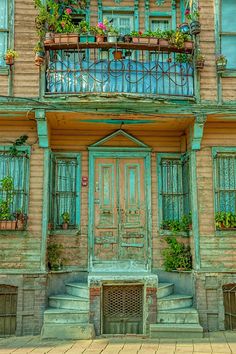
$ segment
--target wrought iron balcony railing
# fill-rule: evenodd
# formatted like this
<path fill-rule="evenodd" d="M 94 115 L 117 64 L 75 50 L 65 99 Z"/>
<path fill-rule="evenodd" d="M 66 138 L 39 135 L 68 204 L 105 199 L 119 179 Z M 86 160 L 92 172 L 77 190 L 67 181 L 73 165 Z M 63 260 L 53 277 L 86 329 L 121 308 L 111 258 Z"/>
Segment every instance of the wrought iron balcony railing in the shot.
<path fill-rule="evenodd" d="M 124 44 L 120 46 L 107 44 L 98 47 L 97 43 L 93 43 L 89 45 L 84 44 L 75 49 L 66 49 L 47 50 L 46 84 L 45 93 L 48 95 L 91 93 L 107 93 L 148 95 L 165 96 L 190 97 L 194 97 L 194 73 L 192 61 L 192 54 L 184 52 L 177 53 L 168 49 L 165 51 L 159 51 L 157 47 L 146 47 L 138 48 L 138 46 Z"/>

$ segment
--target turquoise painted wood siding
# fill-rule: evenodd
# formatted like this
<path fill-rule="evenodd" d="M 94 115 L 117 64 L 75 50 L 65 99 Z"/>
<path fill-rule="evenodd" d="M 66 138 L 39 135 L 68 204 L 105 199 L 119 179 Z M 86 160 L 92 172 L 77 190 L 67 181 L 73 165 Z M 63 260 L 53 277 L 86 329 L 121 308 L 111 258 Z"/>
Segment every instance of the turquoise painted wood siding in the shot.
<path fill-rule="evenodd" d="M 28 204 L 29 184 L 29 159 L 26 153 L 19 153 L 19 156 L 11 156 L 9 153 L 1 151 L 0 154 L 0 182 L 6 177 L 11 177 L 13 182 L 13 189 L 11 199 L 10 211 L 12 215 L 13 214 L 20 210 L 27 215 Z M 6 196 L 6 192 L 2 190 L 2 182 L 0 188 L 0 201 L 5 200 Z"/>
<path fill-rule="evenodd" d="M 217 155 L 215 162 L 215 191 L 216 207 L 216 211 L 220 211 L 231 212 L 236 213 L 236 154 L 231 153 L 227 154 L 228 153 L 223 153 Z"/>
<path fill-rule="evenodd" d="M 54 228 L 60 228 L 63 222 L 62 213 L 69 213 L 69 226 L 72 228 L 79 226 L 80 212 L 80 158 L 77 156 L 73 157 L 69 156 L 57 155 L 53 155 L 52 158 L 51 185 L 52 192 L 51 193 L 51 197 L 49 202 L 51 210 L 50 214 L 51 214 L 50 220 L 53 222 Z"/>

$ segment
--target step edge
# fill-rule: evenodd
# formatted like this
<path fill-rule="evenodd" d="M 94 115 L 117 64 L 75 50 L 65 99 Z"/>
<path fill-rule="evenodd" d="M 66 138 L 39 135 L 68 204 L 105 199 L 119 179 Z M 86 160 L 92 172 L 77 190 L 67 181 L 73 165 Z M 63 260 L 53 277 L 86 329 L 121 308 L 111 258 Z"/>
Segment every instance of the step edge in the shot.
<path fill-rule="evenodd" d="M 67 297 L 67 295 L 64 296 L 56 295 L 49 296 L 49 300 L 60 300 L 77 301 L 82 301 L 89 302 L 89 299 L 87 298 L 76 296 L 72 296 L 70 297 L 69 293 Z"/>

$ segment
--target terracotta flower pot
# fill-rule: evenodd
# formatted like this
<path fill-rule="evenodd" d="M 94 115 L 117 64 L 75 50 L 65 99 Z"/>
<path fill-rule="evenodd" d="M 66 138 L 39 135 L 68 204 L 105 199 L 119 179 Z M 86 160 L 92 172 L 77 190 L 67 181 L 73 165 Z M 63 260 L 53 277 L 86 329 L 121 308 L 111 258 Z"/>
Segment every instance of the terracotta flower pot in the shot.
<path fill-rule="evenodd" d="M 118 50 L 114 51 L 113 50 L 113 55 L 115 60 L 121 60 L 122 58 L 122 53 L 123 55 L 122 51 Z"/>
<path fill-rule="evenodd" d="M 96 42 L 99 43 L 103 43 L 104 41 L 104 37 L 105 39 L 104 35 L 97 35 L 96 38 Z"/>
<path fill-rule="evenodd" d="M 169 41 L 165 39 L 160 38 L 159 41 L 159 46 L 161 47 L 165 47 L 163 48 L 169 47 Z"/>
<path fill-rule="evenodd" d="M 4 221 L 0 221 L 0 229 L 3 230 L 15 230 L 16 228 L 16 221 L 6 220 L 2 220 Z"/>
<path fill-rule="evenodd" d="M 74 33 L 64 34 L 60 34 L 56 33 L 54 38 L 55 44 L 77 44 L 78 40 L 78 34 Z"/>
<path fill-rule="evenodd" d="M 6 56 L 5 59 L 7 65 L 13 65 L 14 63 L 14 58 L 10 56 Z"/>
<path fill-rule="evenodd" d="M 184 41 L 184 46 L 185 50 L 192 50 L 194 46 L 194 45 L 193 41 L 186 41 L 185 43 Z"/>
<path fill-rule="evenodd" d="M 49 45 L 47 44 L 52 44 L 54 43 L 54 39 L 55 35 L 53 32 L 47 32 L 45 36 L 44 44 Z"/>
<path fill-rule="evenodd" d="M 205 60 L 197 60 L 196 63 L 196 68 L 200 70 L 204 68 Z"/>
<path fill-rule="evenodd" d="M 62 225 L 62 229 L 65 230 L 69 229 L 68 228 L 68 223 L 63 223 Z"/>

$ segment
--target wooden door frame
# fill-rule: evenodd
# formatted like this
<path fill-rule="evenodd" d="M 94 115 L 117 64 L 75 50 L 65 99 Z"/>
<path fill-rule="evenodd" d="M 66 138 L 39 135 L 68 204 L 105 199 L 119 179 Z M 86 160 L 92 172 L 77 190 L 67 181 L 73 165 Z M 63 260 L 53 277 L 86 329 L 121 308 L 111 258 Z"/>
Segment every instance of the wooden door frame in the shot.
<path fill-rule="evenodd" d="M 151 149 L 147 147 L 128 148 L 128 147 L 123 148 L 109 147 L 101 148 L 103 147 L 89 147 L 89 189 L 88 212 L 88 270 L 91 272 L 94 258 L 93 242 L 94 240 L 94 230 L 95 210 L 94 205 L 95 173 L 95 160 L 98 158 L 125 158 L 129 159 L 136 158 L 143 158 L 144 160 L 145 173 L 144 174 L 144 180 L 146 197 L 146 201 L 147 239 L 147 270 L 151 272 L 152 262 L 152 224 L 151 201 Z"/>

